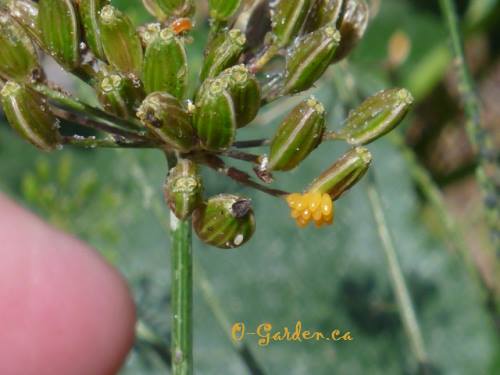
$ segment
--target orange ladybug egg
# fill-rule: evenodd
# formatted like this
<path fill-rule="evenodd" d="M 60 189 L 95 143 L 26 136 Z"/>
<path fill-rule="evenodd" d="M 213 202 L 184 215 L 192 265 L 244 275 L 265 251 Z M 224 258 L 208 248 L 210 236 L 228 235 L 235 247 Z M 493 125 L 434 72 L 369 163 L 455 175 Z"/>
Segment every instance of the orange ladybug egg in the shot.
<path fill-rule="evenodd" d="M 179 18 L 174 21 L 171 25 L 171 27 L 175 34 L 179 35 L 180 34 L 191 30 L 193 26 L 192 21 L 188 18 Z"/>

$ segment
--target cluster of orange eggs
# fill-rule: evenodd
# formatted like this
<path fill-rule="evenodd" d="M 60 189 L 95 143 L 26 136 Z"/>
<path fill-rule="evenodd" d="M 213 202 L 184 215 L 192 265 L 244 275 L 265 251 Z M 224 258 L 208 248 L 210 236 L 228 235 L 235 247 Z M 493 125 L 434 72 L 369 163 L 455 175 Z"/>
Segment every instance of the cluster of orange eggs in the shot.
<path fill-rule="evenodd" d="M 334 207 L 332 200 L 329 194 L 322 194 L 318 192 L 309 192 L 304 194 L 294 193 L 286 196 L 286 200 L 291 210 L 291 215 L 296 221 L 299 227 L 305 227 L 313 220 L 318 228 L 324 225 L 329 225 L 333 223 Z"/>

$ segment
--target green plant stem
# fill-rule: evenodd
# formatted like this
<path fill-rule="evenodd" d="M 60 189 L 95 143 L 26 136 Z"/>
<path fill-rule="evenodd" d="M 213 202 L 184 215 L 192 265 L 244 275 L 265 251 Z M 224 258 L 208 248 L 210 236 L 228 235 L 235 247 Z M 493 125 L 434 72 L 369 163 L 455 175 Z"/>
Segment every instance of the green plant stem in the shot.
<path fill-rule="evenodd" d="M 500 179 L 500 174 L 497 164 L 497 153 L 491 138 L 481 124 L 481 113 L 479 100 L 475 90 L 474 83 L 469 71 L 465 58 L 464 52 L 463 41 L 460 33 L 459 22 L 454 2 L 451 0 L 440 0 L 441 11 L 446 22 L 449 32 L 459 80 L 458 88 L 462 98 L 467 119 L 466 124 L 466 128 L 469 139 L 477 154 L 478 163 L 476 169 L 476 177 L 484 199 L 486 217 L 489 224 L 494 248 L 500 251 L 500 211 L 499 198 L 496 191 L 496 187 L 500 182 L 493 179 Z"/>
<path fill-rule="evenodd" d="M 146 141 L 133 141 L 114 139 L 97 139 L 94 137 L 70 136 L 64 136 L 63 139 L 63 144 L 68 145 L 79 147 L 92 149 L 97 148 L 155 148 L 159 147 L 159 144 Z"/>
<path fill-rule="evenodd" d="M 50 100 L 50 101 L 63 108 L 77 112 L 82 115 L 113 126 L 119 126 L 131 130 L 143 130 L 140 125 L 135 123 L 135 122 L 120 118 L 87 104 L 75 99 L 68 95 L 58 90 L 54 89 L 42 84 L 38 84 L 32 87 Z"/>
<path fill-rule="evenodd" d="M 179 220 L 172 211 L 170 213 L 171 258 L 171 298 L 172 320 L 171 342 L 172 362 L 172 375 L 189 375 L 193 374 L 193 350 L 192 346 L 193 336 L 193 315 L 192 317 L 193 293 L 192 260 L 192 230 L 191 219 Z M 172 163 L 168 163 L 170 167 L 173 167 Z"/>
<path fill-rule="evenodd" d="M 396 298 L 405 331 L 410 341 L 411 348 L 418 362 L 421 372 L 425 373 L 428 366 L 428 359 L 423 340 L 413 304 L 398 259 L 391 234 L 387 225 L 379 189 L 377 188 L 375 176 L 373 171 L 369 171 L 367 188 L 372 212 L 376 223 L 377 229 L 388 265 L 389 269 L 389 274 Z"/>

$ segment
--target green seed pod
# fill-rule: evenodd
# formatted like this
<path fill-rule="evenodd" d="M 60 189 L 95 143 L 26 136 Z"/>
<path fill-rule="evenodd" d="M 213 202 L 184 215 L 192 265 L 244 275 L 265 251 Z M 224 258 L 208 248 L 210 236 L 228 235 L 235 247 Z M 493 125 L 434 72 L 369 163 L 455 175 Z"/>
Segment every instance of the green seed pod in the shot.
<path fill-rule="evenodd" d="M 233 100 L 229 91 L 228 86 L 226 81 L 222 79 L 207 80 L 200 90 L 196 103 L 196 108 L 194 116 L 194 124 L 198 136 L 201 141 L 203 148 L 215 152 L 227 150 L 231 146 L 234 141 L 236 130 L 236 117 Z"/>
<path fill-rule="evenodd" d="M 320 28 L 329 24 L 336 24 L 338 20 L 341 13 L 342 7 L 344 0 L 313 0 L 310 12 L 305 23 L 304 29 L 304 33 L 312 32 Z"/>
<path fill-rule="evenodd" d="M 299 39 L 287 57 L 283 94 L 292 94 L 307 90 L 312 87 L 317 80 L 321 77 L 329 66 L 339 44 L 340 38 L 340 33 L 331 26 L 325 26 Z"/>
<path fill-rule="evenodd" d="M 203 203 L 202 196 L 203 189 L 201 177 L 198 173 L 198 169 L 195 163 L 187 159 L 181 159 L 175 167 L 171 169 L 164 188 L 165 196 L 170 208 L 174 213 L 178 219 L 183 220 L 187 219 L 198 206 Z"/>
<path fill-rule="evenodd" d="M 329 168 L 316 179 L 312 183 L 306 191 L 311 193 L 318 192 L 322 194 L 328 194 L 335 200 L 357 183 L 366 173 L 371 163 L 372 157 L 370 152 L 365 147 L 357 147 L 352 149 L 345 154 Z"/>
<path fill-rule="evenodd" d="M 337 25 L 341 35 L 341 42 L 339 47 L 336 52 L 332 62 L 338 62 L 350 54 L 350 53 L 358 43 L 365 33 L 369 19 L 369 8 L 364 0 L 345 0 L 344 2 L 343 11 Z"/>
<path fill-rule="evenodd" d="M 147 47 L 144 61 L 143 74 L 143 81 L 147 92 L 164 91 L 169 93 L 179 99 L 183 99 L 187 88 L 188 63 L 185 48 L 181 39 L 175 36 L 172 30 L 168 29 L 163 29 Z"/>
<path fill-rule="evenodd" d="M 193 226 L 200 240 L 207 244 L 223 249 L 228 249 L 240 247 L 250 239 L 255 231 L 256 223 L 250 200 L 233 195 L 222 194 L 212 198 L 193 212 Z"/>
<path fill-rule="evenodd" d="M 240 6 L 242 0 L 209 0 L 209 4 L 210 16 L 214 19 L 218 21 L 226 21 L 230 19 L 238 10 Z"/>
<path fill-rule="evenodd" d="M 311 0 L 277 0 L 272 10 L 272 34 L 275 39 L 275 45 L 280 48 L 284 47 L 290 44 L 292 41 L 299 33 L 309 12 L 310 8 Z"/>
<path fill-rule="evenodd" d="M 168 19 L 168 15 L 164 13 L 162 9 L 159 6 L 156 0 L 142 0 L 144 8 L 154 17 L 159 21 L 162 22 L 166 21 Z"/>
<path fill-rule="evenodd" d="M 140 81 L 123 75 L 118 73 L 113 73 L 109 74 L 101 74 L 96 85 L 96 90 L 98 98 L 105 110 L 118 116 L 124 118 L 131 118 L 135 117 L 136 112 L 145 96 L 143 88 Z"/>
<path fill-rule="evenodd" d="M 370 143 L 394 129 L 405 117 L 412 105 L 414 100 L 411 94 L 408 90 L 395 88 L 381 91 L 365 100 L 361 105 L 350 113 L 342 129 L 335 136 L 341 139 L 345 139 L 349 143 L 353 145 L 365 145 Z"/>
<path fill-rule="evenodd" d="M 163 14 L 177 18 L 189 17 L 193 14 L 195 9 L 193 0 L 143 0 L 144 3 L 147 9 L 151 9 L 155 12 L 157 12 L 156 8 L 160 9 Z M 154 16 L 158 16 L 156 14 L 152 13 Z M 161 20 L 161 18 L 157 18 Z"/>
<path fill-rule="evenodd" d="M 269 1 L 267 0 L 245 0 L 243 4 L 243 8 L 239 14 L 234 24 L 234 28 L 240 29 L 245 35 L 247 39 L 246 47 L 248 50 L 252 50 L 264 44 L 265 37 L 271 30 L 271 15 Z"/>
<path fill-rule="evenodd" d="M 98 19 L 100 10 L 105 6 L 110 4 L 110 0 L 77 0 L 85 38 L 85 40 L 89 48 L 98 59 L 105 60 L 105 55 L 101 40 Z"/>
<path fill-rule="evenodd" d="M 40 149 L 46 151 L 50 151 L 59 147 L 60 143 L 60 136 L 58 130 L 58 121 L 50 111 L 45 100 L 41 95 L 21 84 L 9 80 L 4 86 L 0 93 L 2 106 L 7 119 L 11 126 L 21 137 Z"/>
<path fill-rule="evenodd" d="M 232 66 L 237 63 L 245 48 L 246 38 L 244 34 L 239 29 L 235 29 L 222 33 L 215 38 L 208 48 L 206 53 L 200 78 L 203 81 L 208 78 L 214 78 L 227 68 Z"/>
<path fill-rule="evenodd" d="M 77 68 L 80 63 L 80 53 L 79 49 L 80 39 L 80 28 L 78 16 L 74 5 L 71 0 L 39 0 L 39 11 L 37 21 L 38 28 L 40 32 L 42 47 L 63 66 L 71 70 Z"/>
<path fill-rule="evenodd" d="M 190 121 L 190 116 L 181 104 L 177 98 L 167 93 L 156 92 L 149 95 L 145 99 L 137 112 L 137 116 L 146 127 L 160 139 L 168 145 L 182 152 L 188 152 L 193 149 L 196 143 L 195 133 Z"/>
<path fill-rule="evenodd" d="M 0 75 L 4 78 L 19 81 L 29 80 L 38 75 L 41 69 L 38 63 L 37 55 L 34 47 L 30 39 L 21 26 L 4 12 L 0 12 Z"/>
<path fill-rule="evenodd" d="M 132 73 L 139 77 L 142 68 L 143 52 L 141 42 L 139 37 L 130 19 L 124 14 L 112 6 L 108 5 L 100 10 L 99 22 L 99 26 L 102 44 L 105 55 L 110 64 L 118 70 L 127 73 Z"/>
<path fill-rule="evenodd" d="M 221 78 L 227 82 L 227 87 L 233 101 L 237 127 L 241 128 L 247 125 L 255 119 L 259 111 L 261 104 L 261 92 L 259 83 L 253 74 L 252 75 L 244 65 L 239 65 L 228 69 L 221 74 Z"/>
<path fill-rule="evenodd" d="M 325 110 L 322 104 L 317 101 L 313 96 L 298 105 L 292 111 L 285 119 L 280 126 L 270 145 L 270 153 L 268 163 L 266 170 L 271 171 L 275 170 L 282 171 L 287 171 L 295 168 L 301 162 L 321 143 L 323 134 L 325 129 Z"/>

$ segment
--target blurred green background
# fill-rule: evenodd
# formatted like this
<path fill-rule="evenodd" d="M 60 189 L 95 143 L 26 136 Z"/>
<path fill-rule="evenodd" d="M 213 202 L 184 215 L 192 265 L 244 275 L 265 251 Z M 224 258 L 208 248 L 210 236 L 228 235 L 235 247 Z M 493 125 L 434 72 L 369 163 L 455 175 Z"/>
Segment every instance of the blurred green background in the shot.
<path fill-rule="evenodd" d="M 366 36 L 347 64 L 332 68 L 314 92 L 328 107 L 333 129 L 351 107 L 347 93 L 351 78 L 365 96 L 382 88 L 399 85 L 409 88 L 419 101 L 413 115 L 398 129 L 400 137 L 388 137 L 370 147 L 385 210 L 420 323 L 434 374 L 500 374 L 499 328 L 497 311 L 484 298 L 498 283 L 498 267 L 482 216 L 482 204 L 473 175 L 474 159 L 466 138 L 445 26 L 435 1 L 384 0 L 370 2 L 374 15 Z M 228 323 L 244 322 L 249 329 L 268 321 L 276 328 L 293 327 L 298 319 L 309 329 L 327 332 L 335 328 L 352 331 L 353 342 L 274 343 L 267 347 L 258 347 L 255 338 L 248 337 L 245 343 L 266 374 L 415 374 L 418 368 L 401 323 L 384 256 L 363 182 L 338 202 L 336 224 L 330 228 L 297 230 L 283 202 L 242 187 L 204 170 L 206 195 L 235 191 L 253 198 L 257 219 L 257 234 L 242 249 L 225 252 L 195 242 L 195 365 L 197 374 L 252 374 L 228 337 L 230 328 L 221 325 L 213 308 L 214 298 Z M 54 224 L 89 242 L 125 274 L 133 291 L 141 320 L 167 341 L 169 336 L 169 247 L 166 226 L 168 215 L 160 190 L 168 168 L 160 152 L 117 150 L 82 151 L 68 148 L 53 154 L 42 154 L 20 141 L 3 122 L 0 126 L 0 189 Z M 458 1 L 467 37 L 467 52 L 484 106 L 484 119 L 498 145 L 499 129 L 498 95 L 500 91 L 499 33 L 500 5 L 496 0 Z M 454 242 L 440 224 L 439 216 L 417 185 L 410 155 L 414 154 L 444 193 L 446 206 L 463 235 L 481 283 L 449 244 Z M 328 143 L 321 146 L 297 171 L 280 177 L 279 185 L 296 192 L 347 150 L 341 144 Z M 148 375 L 169 373 L 161 355 L 139 339 L 120 375 Z M 257 138 L 271 134 L 291 103 L 281 101 L 261 115 L 254 126 L 239 132 L 240 139 Z M 193 77 L 198 73 L 207 30 L 202 14 L 189 49 Z M 128 10 L 138 24 L 149 19 L 139 2 L 121 1 L 115 4 Z M 406 145 L 397 144 L 402 136 Z"/>

